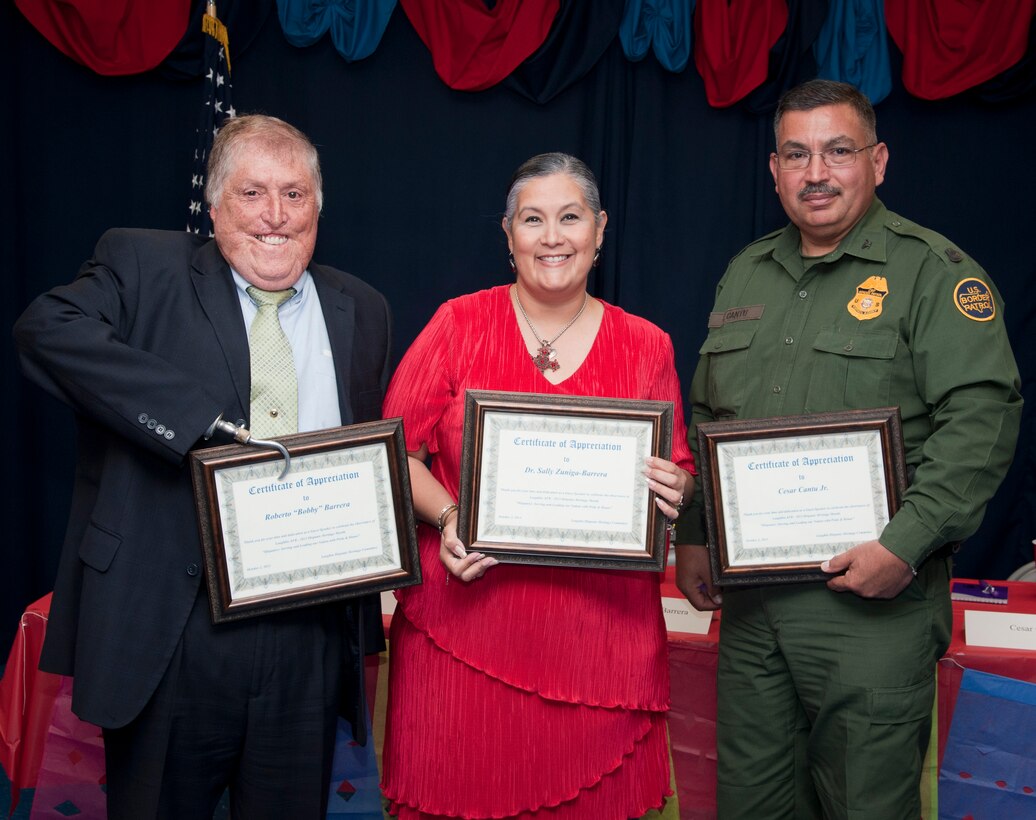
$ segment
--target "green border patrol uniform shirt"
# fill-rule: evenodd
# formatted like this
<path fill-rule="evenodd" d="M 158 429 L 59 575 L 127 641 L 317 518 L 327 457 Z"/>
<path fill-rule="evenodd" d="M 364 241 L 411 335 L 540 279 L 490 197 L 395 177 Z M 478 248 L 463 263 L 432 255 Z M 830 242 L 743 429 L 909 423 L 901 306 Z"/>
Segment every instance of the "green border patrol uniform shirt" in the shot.
<path fill-rule="evenodd" d="M 915 569 L 941 545 L 965 538 L 977 529 L 986 505 L 1011 462 L 1021 416 L 1020 378 L 1003 323 L 1003 302 L 984 270 L 945 238 L 891 212 L 878 199 L 833 253 L 811 259 L 801 257 L 799 230 L 792 224 L 751 244 L 732 260 L 717 289 L 716 302 L 690 392 L 692 411 L 689 440 L 697 458 L 696 425 L 701 422 L 892 406 L 901 408 L 907 465 L 914 477 L 899 510 L 880 535 L 881 543 Z M 704 544 L 700 479 L 689 513 L 681 518 L 679 543 Z"/>

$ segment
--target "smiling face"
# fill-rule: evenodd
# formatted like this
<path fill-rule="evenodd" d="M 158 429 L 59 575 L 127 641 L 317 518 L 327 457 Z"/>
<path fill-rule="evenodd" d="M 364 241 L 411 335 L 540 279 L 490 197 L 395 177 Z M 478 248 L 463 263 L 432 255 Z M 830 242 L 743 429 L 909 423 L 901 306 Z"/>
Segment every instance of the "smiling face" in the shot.
<path fill-rule="evenodd" d="M 315 184 L 309 167 L 299 151 L 288 143 L 253 139 L 241 149 L 223 187 L 219 202 L 210 206 L 215 239 L 223 256 L 244 279 L 263 290 L 283 290 L 295 284 L 310 262 L 315 245 L 319 212 Z"/>
<path fill-rule="evenodd" d="M 566 172 L 529 179 L 519 193 L 511 224 L 505 216 L 503 226 L 517 271 L 517 279 L 523 290 L 533 294 L 569 296 L 585 289 L 595 253 L 602 243 L 607 217 L 604 211 L 594 212 L 587 203 L 582 189 L 575 179 Z"/>
<path fill-rule="evenodd" d="M 833 251 L 866 212 L 874 198 L 875 188 L 883 182 L 888 156 L 887 148 L 883 142 L 858 153 L 854 165 L 829 168 L 817 152 L 838 147 L 857 149 L 875 142 L 850 104 L 835 104 L 799 111 L 787 111 L 780 120 L 777 137 L 777 152 L 798 151 L 813 152 L 806 169 L 786 170 L 779 168 L 776 155 L 770 157 L 770 167 L 781 202 L 789 218 L 800 230 L 803 254 L 818 256 Z"/>

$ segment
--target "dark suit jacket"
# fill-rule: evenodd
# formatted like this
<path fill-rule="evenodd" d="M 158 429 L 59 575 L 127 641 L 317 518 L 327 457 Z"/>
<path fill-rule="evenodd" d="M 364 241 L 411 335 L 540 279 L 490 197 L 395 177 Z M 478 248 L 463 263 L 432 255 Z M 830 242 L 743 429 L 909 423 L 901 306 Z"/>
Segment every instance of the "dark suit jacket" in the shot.
<path fill-rule="evenodd" d="M 106 232 L 74 281 L 38 297 L 15 324 L 15 336 L 26 375 L 75 409 L 78 427 L 77 471 L 69 522 L 40 667 L 74 677 L 73 710 L 83 719 L 107 728 L 122 727 L 138 715 L 164 675 L 199 590 L 202 557 L 186 456 L 219 413 L 231 421 L 248 418 L 250 384 L 248 339 L 232 275 L 216 244 L 185 233 L 118 229 Z M 376 290 L 346 273 L 311 263 L 310 268 L 323 311 L 335 363 L 342 424 L 378 419 L 389 366 L 389 316 L 386 301 Z M 365 638 L 380 641 L 380 610 L 376 600 L 342 606 L 343 616 L 351 621 L 352 685 L 359 686 Z M 371 627 L 368 635 L 357 634 L 357 622 Z"/>

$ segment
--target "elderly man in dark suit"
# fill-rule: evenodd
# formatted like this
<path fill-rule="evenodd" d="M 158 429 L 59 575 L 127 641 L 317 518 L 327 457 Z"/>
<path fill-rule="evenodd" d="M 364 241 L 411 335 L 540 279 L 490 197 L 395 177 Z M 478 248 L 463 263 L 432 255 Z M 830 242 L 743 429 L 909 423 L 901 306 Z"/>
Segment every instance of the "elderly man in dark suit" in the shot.
<path fill-rule="evenodd" d="M 14 327 L 26 375 L 74 408 L 78 429 L 78 461 L 71 513 L 41 667 L 74 677 L 73 711 L 104 729 L 110 818 L 210 818 L 222 791 L 229 786 L 234 817 L 297 818 L 324 816 L 337 717 L 341 709 L 363 735 L 362 654 L 380 648 L 380 620 L 376 600 L 316 606 L 213 626 L 200 570 L 201 552 L 186 455 L 192 448 L 206 446 L 219 418 L 246 423 L 258 435 L 279 435 L 377 419 L 388 372 L 389 311 L 381 294 L 347 273 L 311 263 L 322 200 L 319 160 L 313 144 L 293 126 L 272 117 L 250 116 L 228 121 L 211 151 L 206 192 L 214 224 L 215 242 L 182 233 L 121 229 L 107 232 L 74 281 L 37 298 Z M 271 300 L 286 352 L 287 375 L 265 376 L 250 346 L 262 304 Z"/>

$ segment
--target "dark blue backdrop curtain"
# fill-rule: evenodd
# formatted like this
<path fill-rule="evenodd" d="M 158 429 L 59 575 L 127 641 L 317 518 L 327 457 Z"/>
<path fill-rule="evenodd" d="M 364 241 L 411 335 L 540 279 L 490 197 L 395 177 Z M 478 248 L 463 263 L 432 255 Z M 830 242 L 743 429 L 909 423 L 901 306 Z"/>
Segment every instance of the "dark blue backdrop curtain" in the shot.
<path fill-rule="evenodd" d="M 327 36 L 308 48 L 291 47 L 271 13 L 245 53 L 233 55 L 234 107 L 282 116 L 306 131 L 322 149 L 326 194 L 316 258 L 364 277 L 388 295 L 395 317 L 395 355 L 399 356 L 443 299 L 509 280 L 506 247 L 499 224 L 506 184 L 513 168 L 533 153 L 559 149 L 581 155 L 599 175 L 609 225 L 592 292 L 660 325 L 674 337 L 681 380 L 689 385 L 715 287 L 728 259 L 750 240 L 785 223 L 766 164 L 773 138 L 768 114 L 750 114 L 743 105 L 711 109 L 693 63 L 678 75 L 665 70 L 653 55 L 635 63 L 625 57 L 617 36 L 590 72 L 541 105 L 504 84 L 475 94 L 450 90 L 436 75 L 429 53 L 398 7 L 376 51 L 368 59 L 347 64 Z M 71 279 L 101 233 L 112 225 L 184 228 L 201 80 L 174 80 L 160 71 L 130 77 L 102 78 L 57 52 L 9 3 L 0 4 L 0 61 L 7 79 L 0 88 L 0 155 L 5 183 L 0 203 L 0 263 L 11 294 L 2 307 L 6 329 L 37 293 Z M 977 258 L 994 276 L 1007 303 L 1005 316 L 1024 372 L 1026 398 L 1035 406 L 1036 258 L 1030 245 L 1036 172 L 1032 148 L 1036 97 L 992 105 L 971 94 L 933 103 L 910 98 L 896 79 L 889 97 L 878 106 L 879 136 L 890 145 L 889 177 L 879 193 L 890 208 L 946 234 Z M 74 465 L 72 418 L 68 410 L 21 379 L 7 331 L 3 347 L 4 562 L 0 583 L 0 641 L 5 645 L 25 604 L 50 589 L 61 544 Z M 1036 534 L 1033 410 L 1029 406 L 1017 460 L 982 529 L 960 557 L 958 574 L 1003 577 L 1031 557 L 1030 541 Z M 894 78 L 902 62 L 892 47 Z"/>

